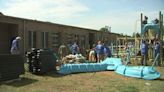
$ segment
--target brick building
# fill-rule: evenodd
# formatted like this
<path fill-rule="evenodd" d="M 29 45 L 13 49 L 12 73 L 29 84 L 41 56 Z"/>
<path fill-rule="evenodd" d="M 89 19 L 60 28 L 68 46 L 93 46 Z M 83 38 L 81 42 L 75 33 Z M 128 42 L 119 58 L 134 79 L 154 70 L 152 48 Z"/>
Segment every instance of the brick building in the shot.
<path fill-rule="evenodd" d="M 74 41 L 78 42 L 78 43 L 80 47 L 84 52 L 84 49 L 88 49 L 95 43 L 99 40 L 102 40 L 106 42 L 106 43 L 115 42 L 117 37 L 120 36 L 119 34 L 106 32 L 101 32 L 97 30 L 90 29 L 77 27 L 67 25 L 59 24 L 48 22 L 46 22 L 35 20 L 20 18 L 8 16 L 1 14 L 0 15 L 0 43 L 1 41 L 0 48 L 0 54 L 9 54 L 10 52 L 11 43 L 14 37 L 19 36 L 22 38 L 21 43 L 21 53 L 24 54 L 26 50 L 27 51 L 28 51 L 32 48 L 50 48 L 55 50 L 56 51 L 61 43 L 66 43 L 67 45 L 71 45 Z"/>

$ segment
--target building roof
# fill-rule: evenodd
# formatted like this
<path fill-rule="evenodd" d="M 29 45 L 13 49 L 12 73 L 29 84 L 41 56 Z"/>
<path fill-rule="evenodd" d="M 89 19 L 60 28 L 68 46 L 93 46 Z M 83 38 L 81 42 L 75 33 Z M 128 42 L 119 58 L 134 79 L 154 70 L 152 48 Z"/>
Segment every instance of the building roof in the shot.
<path fill-rule="evenodd" d="M 93 31 L 99 32 L 99 30 L 87 28 L 80 27 L 69 25 L 62 24 L 50 22 L 48 21 L 42 21 L 34 19 L 30 19 L 17 17 L 5 15 L 4 14 L 0 12 L 0 16 L 2 17 L 6 17 L 16 19 L 23 20 L 36 22 L 49 24 L 56 25 L 69 27 L 81 29 Z M 109 32 L 107 33 L 118 35 L 120 36 L 120 34 L 118 33 Z"/>

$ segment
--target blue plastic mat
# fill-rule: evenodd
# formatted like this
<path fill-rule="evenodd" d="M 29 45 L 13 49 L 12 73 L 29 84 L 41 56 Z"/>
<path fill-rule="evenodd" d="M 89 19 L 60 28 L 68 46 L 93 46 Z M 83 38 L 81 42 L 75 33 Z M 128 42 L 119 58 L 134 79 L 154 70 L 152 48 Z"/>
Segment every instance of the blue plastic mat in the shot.
<path fill-rule="evenodd" d="M 107 66 L 107 64 L 95 63 L 84 63 L 80 64 L 66 64 L 62 66 L 61 67 L 59 71 L 58 72 L 58 73 L 63 74 L 77 73 L 82 72 L 95 72 L 102 71 L 106 70 Z"/>
<path fill-rule="evenodd" d="M 102 62 L 100 63 L 105 64 L 107 64 L 107 70 L 116 70 L 117 67 L 121 65 L 122 65 L 121 58 L 107 58 Z"/>
<path fill-rule="evenodd" d="M 59 71 L 58 72 L 58 73 L 63 74 L 77 73 L 82 72 L 95 72 L 109 70 L 114 70 L 120 65 L 122 65 L 121 60 L 120 58 L 108 58 L 103 61 L 104 62 L 98 63 L 88 63 L 74 64 L 68 64 L 62 65 Z"/>
<path fill-rule="evenodd" d="M 150 66 L 129 66 L 123 65 L 120 58 L 108 58 L 103 61 L 104 62 L 98 63 L 89 63 L 73 64 L 68 64 L 62 65 L 59 71 L 58 72 L 58 73 L 63 74 L 77 73 L 84 72 L 95 72 L 109 70 L 115 70 L 115 72 L 125 76 L 140 78 L 146 79 L 147 80 L 151 80 L 156 79 L 160 77 L 160 74 L 154 67 Z"/>
<path fill-rule="evenodd" d="M 149 66 L 130 66 L 120 65 L 122 66 L 118 66 L 115 72 L 125 76 L 133 77 L 147 79 L 147 80 L 151 80 L 156 79 L 160 77 L 160 73 L 156 71 L 156 69 Z"/>

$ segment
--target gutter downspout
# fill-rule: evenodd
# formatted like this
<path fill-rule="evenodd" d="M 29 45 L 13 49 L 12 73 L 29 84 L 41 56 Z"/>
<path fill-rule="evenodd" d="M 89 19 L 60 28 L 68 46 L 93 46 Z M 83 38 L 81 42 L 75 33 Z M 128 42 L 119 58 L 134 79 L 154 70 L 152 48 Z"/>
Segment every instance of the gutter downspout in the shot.
<path fill-rule="evenodd" d="M 26 29 L 25 26 L 26 28 L 25 21 L 25 20 L 23 20 L 23 54 L 25 57 L 26 45 Z"/>

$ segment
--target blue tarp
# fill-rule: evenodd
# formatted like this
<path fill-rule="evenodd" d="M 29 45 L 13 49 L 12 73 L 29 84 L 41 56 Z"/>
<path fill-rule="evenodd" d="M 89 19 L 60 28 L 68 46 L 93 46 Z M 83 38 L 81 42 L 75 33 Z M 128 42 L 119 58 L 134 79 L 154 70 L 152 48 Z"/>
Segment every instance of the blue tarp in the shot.
<path fill-rule="evenodd" d="M 107 58 L 102 62 L 100 63 L 105 64 L 107 64 L 107 70 L 114 70 L 120 65 L 122 65 L 121 58 Z"/>
<path fill-rule="evenodd" d="M 147 80 L 151 80 L 156 79 L 160 77 L 160 73 L 156 71 L 157 70 L 153 67 L 147 66 L 130 66 L 120 65 L 122 66 L 118 66 L 115 72 L 125 76 L 133 77 L 147 79 Z"/>
<path fill-rule="evenodd" d="M 74 64 L 68 64 L 62 65 L 59 71 L 57 71 L 61 74 L 68 74 L 72 73 L 85 72 L 94 72 L 108 70 L 114 70 L 118 67 L 116 66 L 122 65 L 121 60 L 121 58 L 106 58 L 103 62 L 99 63 L 88 63 Z"/>
<path fill-rule="evenodd" d="M 72 73 L 87 72 L 92 72 L 105 71 L 107 67 L 107 64 L 95 63 L 83 63 L 81 64 L 66 64 L 62 66 L 61 67 L 59 71 L 57 71 L 61 74 L 68 74 Z"/>
<path fill-rule="evenodd" d="M 115 70 L 115 72 L 121 74 L 125 76 L 140 78 L 147 79 L 147 80 L 151 80 L 156 79 L 160 77 L 160 73 L 153 67 L 147 66 L 127 66 L 122 64 L 121 59 L 122 58 L 108 58 L 103 61 L 104 62 L 98 63 L 89 63 L 73 64 L 68 64 L 62 65 L 59 71 L 58 72 L 58 73 L 63 74 L 77 73 L 82 72 L 95 72 L 109 70 Z"/>

